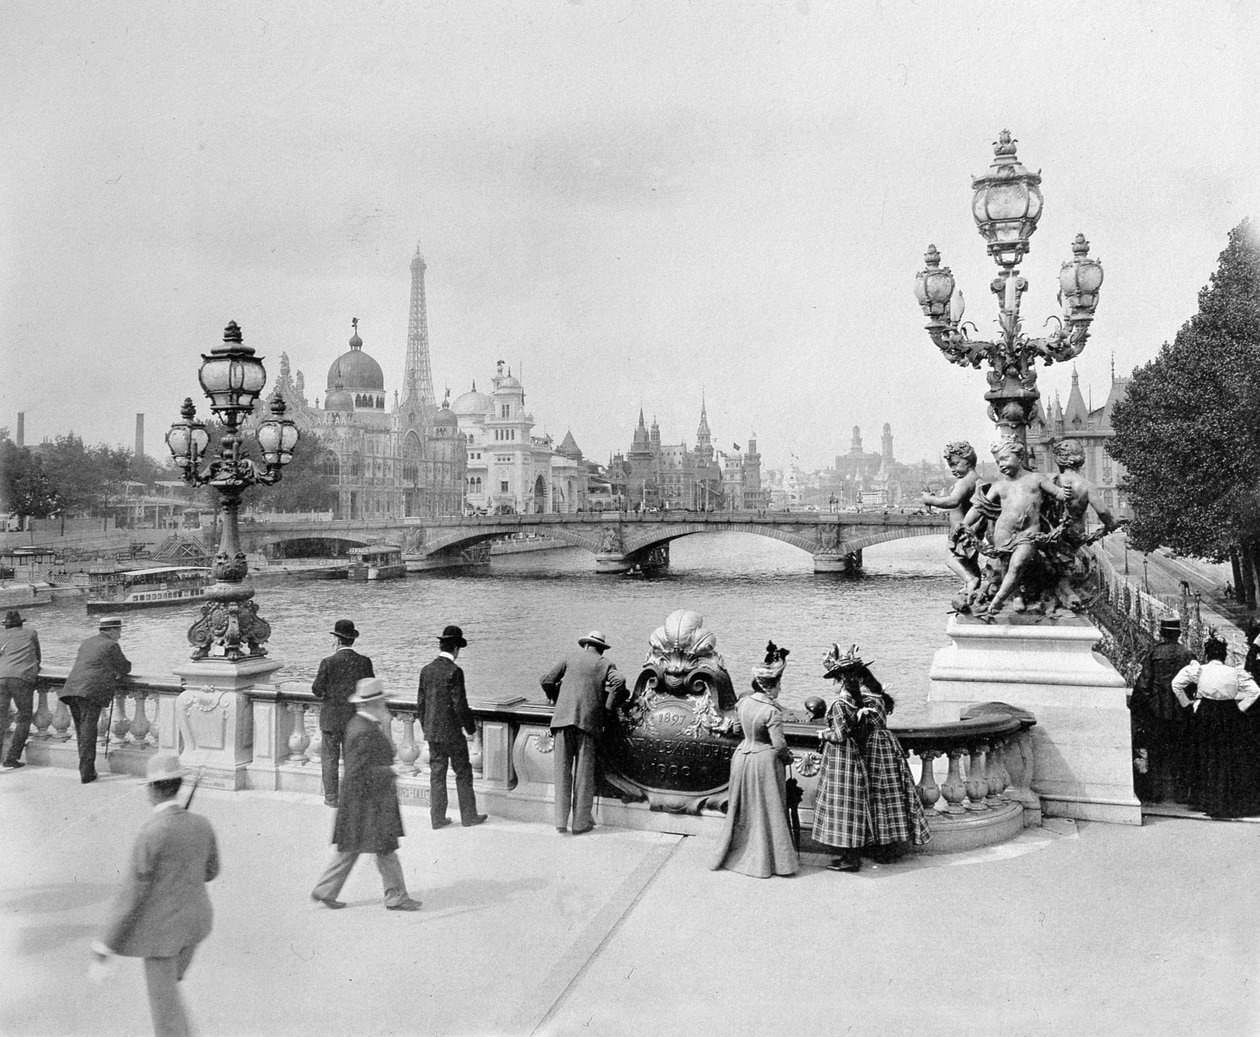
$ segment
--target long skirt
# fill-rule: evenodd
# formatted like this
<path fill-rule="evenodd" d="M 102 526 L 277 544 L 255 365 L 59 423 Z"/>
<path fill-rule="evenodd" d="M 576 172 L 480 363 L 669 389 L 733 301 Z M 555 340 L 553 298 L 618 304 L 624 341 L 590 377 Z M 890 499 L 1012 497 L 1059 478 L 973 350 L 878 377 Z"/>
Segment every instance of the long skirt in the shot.
<path fill-rule="evenodd" d="M 729 807 L 719 850 L 711 866 L 714 870 L 725 869 L 760 878 L 795 874 L 799 867 L 799 857 L 793 844 L 786 817 L 785 778 L 784 767 L 773 750 L 749 753 L 734 753 L 731 766 Z"/>
<path fill-rule="evenodd" d="M 1256 728 L 1251 718 L 1239 710 L 1235 701 L 1203 699 L 1195 710 L 1190 729 L 1191 758 L 1190 763 L 1190 806 L 1216 817 L 1236 817 L 1249 815 L 1258 809 L 1257 760 Z"/>
<path fill-rule="evenodd" d="M 878 845 L 912 842 L 917 845 L 928 842 L 932 835 L 909 767 L 899 742 L 891 732 L 882 727 L 871 731 L 865 741 L 863 757 L 867 772 L 872 826 L 871 844 Z"/>
<path fill-rule="evenodd" d="M 847 849 L 859 849 L 870 841 L 872 823 L 868 801 L 867 775 L 857 744 L 849 739 L 842 743 L 828 743 L 824 745 L 814 808 L 813 837 L 817 843 Z"/>

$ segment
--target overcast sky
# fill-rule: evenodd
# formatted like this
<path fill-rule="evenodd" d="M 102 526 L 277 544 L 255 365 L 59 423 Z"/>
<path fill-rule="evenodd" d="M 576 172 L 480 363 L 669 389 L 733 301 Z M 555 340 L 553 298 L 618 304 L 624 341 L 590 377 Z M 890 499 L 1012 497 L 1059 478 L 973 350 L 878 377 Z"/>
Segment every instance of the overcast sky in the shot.
<path fill-rule="evenodd" d="M 131 445 L 135 412 L 145 412 L 151 452 L 186 395 L 198 396 L 198 360 L 234 318 L 274 372 L 284 351 L 317 395 L 355 317 L 391 393 L 401 385 L 408 318 L 409 262 L 418 241 L 426 258 L 432 369 L 438 393 L 486 386 L 500 357 L 521 374 L 540 431 L 573 435 L 596 460 L 627 446 L 641 405 L 667 442 L 694 441 L 702 389 L 719 448 L 757 434 L 766 462 L 826 466 L 860 425 L 868 451 L 891 422 L 899 460 L 918 461 L 959 435 L 989 445 L 982 373 L 950 366 L 929 342 L 911 289 L 928 243 L 938 244 L 985 335 L 993 327 L 992 266 L 970 215 L 970 178 L 987 170 L 998 131 L 1010 128 L 1027 167 L 1042 170 L 1045 211 L 1024 266 L 1028 331 L 1056 310 L 1057 270 L 1082 230 L 1107 274 L 1092 338 L 1078 364 L 1083 388 L 1105 397 L 1113 351 L 1120 374 L 1147 360 L 1190 314 L 1234 223 L 1257 212 L 1256 29 L 1250 3 L 822 3 L 451 2 L 422 3 L 7 4 L 0 48 L 0 314 L 0 427 L 25 412 L 28 444 L 72 428 L 89 440 Z M 1068 391 L 1070 370 L 1057 366 L 1042 376 L 1043 395 Z"/>

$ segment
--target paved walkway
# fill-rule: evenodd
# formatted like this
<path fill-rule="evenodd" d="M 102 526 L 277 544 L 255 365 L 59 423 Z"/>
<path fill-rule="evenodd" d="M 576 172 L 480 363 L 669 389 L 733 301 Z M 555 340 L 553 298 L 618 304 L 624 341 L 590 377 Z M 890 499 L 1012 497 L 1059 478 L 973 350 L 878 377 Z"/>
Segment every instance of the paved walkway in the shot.
<path fill-rule="evenodd" d="M 713 840 L 600 828 L 582 837 L 560 836 L 550 827 L 493 820 L 477 829 L 429 830 L 425 812 L 406 807 L 402 857 L 411 892 L 425 901 L 418 914 L 386 913 L 372 861 L 361 860 L 344 893 L 351 907 L 333 913 L 308 901 L 309 890 L 326 860 L 332 813 L 314 798 L 284 793 L 231 793 L 201 789 L 194 804 L 218 829 L 224 872 L 210 889 L 217 917 L 183 987 L 202 1037 L 229 1035 L 541 1034 L 546 1035 L 980 1034 L 1237 1035 L 1260 1033 L 1260 825 L 1157 819 L 1140 828 L 1054 821 L 1002 847 L 949 858 L 920 859 L 843 876 L 809 865 L 796 878 L 761 881 L 707 870 Z M 144 790 L 134 779 L 112 776 L 82 787 L 72 773 L 29 767 L 0 778 L 0 1034 L 132 1035 L 149 1031 L 140 962 L 124 958 L 106 986 L 87 983 L 88 941 L 98 930 L 135 832 L 148 811 Z"/>

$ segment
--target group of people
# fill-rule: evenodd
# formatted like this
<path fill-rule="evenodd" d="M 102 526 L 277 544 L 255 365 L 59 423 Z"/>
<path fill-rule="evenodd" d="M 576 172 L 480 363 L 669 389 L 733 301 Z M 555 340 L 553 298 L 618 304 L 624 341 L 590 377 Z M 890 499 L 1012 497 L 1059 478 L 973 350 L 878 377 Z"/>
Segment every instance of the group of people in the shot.
<path fill-rule="evenodd" d="M 1159 642 L 1148 651 L 1130 701 L 1138 763 L 1135 774 L 1136 793 L 1145 801 L 1175 801 L 1214 817 L 1227 818 L 1260 814 L 1260 708 L 1255 707 L 1260 691 L 1255 679 L 1257 650 L 1253 647 L 1246 666 L 1227 665 L 1227 643 L 1212 634 L 1204 643 L 1201 663 L 1180 642 L 1182 630 L 1179 618 L 1161 620 Z"/>
<path fill-rule="evenodd" d="M 839 851 L 828 866 L 832 871 L 853 872 L 860 870 L 863 853 L 881 862 L 894 860 L 912 846 L 925 844 L 932 837 L 904 752 L 885 722 L 895 703 L 853 646 L 842 652 L 837 643 L 824 660 L 824 677 L 835 683 L 837 696 L 826 710 L 824 727 L 819 731 L 821 762 L 814 806 L 813 840 Z M 777 700 L 788 651 L 770 643 L 763 663 L 752 671 L 752 693 L 741 698 L 737 708 L 744 739 L 732 757 L 728 811 L 719 849 L 711 867 L 758 877 L 795 874 L 800 858 L 789 827 L 786 764 L 792 760 L 783 732 L 783 711 Z"/>

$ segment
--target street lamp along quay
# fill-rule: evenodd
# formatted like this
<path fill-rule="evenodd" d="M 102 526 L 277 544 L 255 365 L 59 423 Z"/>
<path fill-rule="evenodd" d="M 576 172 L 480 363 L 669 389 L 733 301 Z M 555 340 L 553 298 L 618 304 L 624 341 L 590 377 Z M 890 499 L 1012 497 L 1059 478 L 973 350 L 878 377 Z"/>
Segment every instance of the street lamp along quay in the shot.
<path fill-rule="evenodd" d="M 1034 362 L 1039 356 L 1047 365 L 1077 357 L 1086 344 L 1103 277 L 1102 265 L 1088 256 L 1089 245 L 1082 233 L 1072 243 L 1073 259 L 1061 264 L 1059 300 L 1063 308 L 1062 317 L 1051 316 L 1058 326 L 1045 338 L 1029 338 L 1021 332 L 1020 297 L 1029 285 L 1016 268 L 1030 248 L 1029 242 L 1042 212 L 1041 176 L 1026 169 L 1017 159 L 1015 141 L 1005 129 L 994 146 L 995 160 L 986 175 L 974 179 L 972 210 L 979 231 L 1000 270 L 989 288 L 998 298 L 1001 339 L 992 342 L 972 340 L 962 319 L 966 305 L 949 268 L 941 266 L 941 255 L 932 244 L 925 255 L 926 268 L 916 276 L 915 295 L 928 321 L 926 328 L 932 340 L 951 363 L 978 368 L 987 361 L 989 414 L 1004 439 L 1015 439 L 1026 446 L 1026 430 L 1038 400 Z"/>
<path fill-rule="evenodd" d="M 188 633 L 195 660 L 211 657 L 233 661 L 266 655 L 265 643 L 270 637 L 270 625 L 258 615 L 246 558 L 239 545 L 238 514 L 241 496 L 249 486 L 279 482 L 284 468 L 291 460 L 300 435 L 293 421 L 285 417 L 284 399 L 274 393 L 270 407 L 272 417 L 261 423 L 255 434 L 265 462 L 262 467 L 242 454 L 242 428 L 266 382 L 265 367 L 253 348 L 242 343 L 241 329 L 231 321 L 224 330 L 223 345 L 203 355 L 199 381 L 223 430 L 217 457 L 202 467 L 210 439 L 204 424 L 196 419 L 191 397 L 186 399 L 181 410 L 182 421 L 174 422 L 165 439 L 183 480 L 191 486 L 211 485 L 220 495 L 225 518 L 220 545 L 212 569 L 215 581 L 206 591 L 207 601 Z"/>

